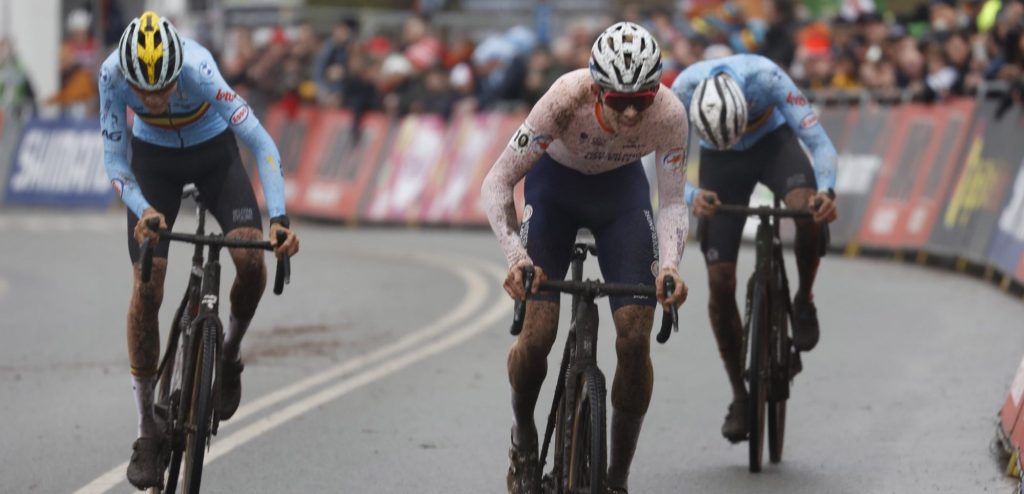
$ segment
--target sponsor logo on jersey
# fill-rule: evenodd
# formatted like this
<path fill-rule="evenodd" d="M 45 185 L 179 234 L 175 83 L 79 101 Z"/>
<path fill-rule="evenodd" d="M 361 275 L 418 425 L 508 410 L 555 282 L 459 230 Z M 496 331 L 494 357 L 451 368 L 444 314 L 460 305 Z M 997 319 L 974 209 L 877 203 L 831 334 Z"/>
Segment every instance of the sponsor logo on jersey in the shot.
<path fill-rule="evenodd" d="M 652 262 L 651 267 L 651 271 L 652 273 L 656 278 L 659 274 L 659 268 L 658 264 L 659 264 L 657 260 L 656 260 Z"/>
<path fill-rule="evenodd" d="M 531 141 L 539 147 L 542 151 L 546 151 L 546 150 L 553 140 L 552 136 L 544 134 L 539 134 L 534 137 Z"/>
<path fill-rule="evenodd" d="M 525 222 L 529 221 L 532 217 L 533 213 L 533 209 L 532 205 L 526 205 L 523 212 L 523 221 Z"/>
<path fill-rule="evenodd" d="M 799 94 L 794 94 L 791 92 L 787 94 L 786 99 L 786 103 L 791 105 L 800 106 L 807 106 L 808 101 L 803 95 Z"/>
<path fill-rule="evenodd" d="M 219 89 L 218 88 L 215 98 L 218 101 L 232 102 L 236 99 L 237 95 L 236 93 Z"/>
<path fill-rule="evenodd" d="M 817 114 L 811 113 L 802 120 L 800 124 L 801 128 L 806 129 L 818 124 L 818 119 Z"/>
<path fill-rule="evenodd" d="M 123 135 L 122 131 L 109 131 L 105 129 L 102 132 L 102 136 L 108 140 L 115 142 L 121 142 Z"/>
<path fill-rule="evenodd" d="M 681 148 L 672 150 L 662 158 L 663 165 L 670 170 L 676 171 L 680 170 L 685 163 L 686 155 L 686 150 Z"/>
<path fill-rule="evenodd" d="M 206 78 L 212 78 L 214 73 L 212 67 L 205 61 L 200 64 L 199 68 L 199 72 Z"/>
<path fill-rule="evenodd" d="M 101 68 L 100 76 L 100 80 L 101 84 L 105 86 L 109 85 L 111 81 L 111 77 L 109 73 L 106 68 Z"/>
<path fill-rule="evenodd" d="M 249 107 L 247 105 L 243 105 L 234 111 L 229 122 L 233 125 L 238 125 L 245 121 L 249 115 L 250 111 Z"/>
<path fill-rule="evenodd" d="M 528 123 L 524 122 L 517 130 L 510 141 L 508 147 L 515 152 L 519 154 L 525 154 L 529 149 L 531 143 L 535 136 L 535 131 Z"/>

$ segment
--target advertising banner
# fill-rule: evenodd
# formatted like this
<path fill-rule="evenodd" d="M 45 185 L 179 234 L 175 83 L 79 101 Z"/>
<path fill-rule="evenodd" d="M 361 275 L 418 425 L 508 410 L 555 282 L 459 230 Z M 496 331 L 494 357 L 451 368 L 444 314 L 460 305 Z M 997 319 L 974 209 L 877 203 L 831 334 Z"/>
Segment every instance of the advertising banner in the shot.
<path fill-rule="evenodd" d="M 857 233 L 868 205 L 871 193 L 882 166 L 882 158 L 894 141 L 888 138 L 895 123 L 894 110 L 889 107 L 870 103 L 848 109 L 845 120 L 847 131 L 840 133 L 838 140 L 835 135 L 830 135 L 837 149 L 838 157 L 836 184 L 838 219 L 830 225 L 833 246 L 843 245 L 857 240 Z"/>
<path fill-rule="evenodd" d="M 858 240 L 865 245 L 899 248 L 920 248 L 926 242 L 954 168 L 965 138 L 974 106 L 971 100 L 936 105 L 924 104 L 908 104 L 897 109 L 893 131 L 889 136 L 896 145 L 891 146 L 884 157 L 881 172 L 872 191 L 869 207 L 864 216 Z"/>
<path fill-rule="evenodd" d="M 390 147 L 390 151 L 382 162 L 368 203 L 359 217 L 370 221 L 415 222 L 422 216 L 422 208 L 435 170 L 439 165 L 445 146 L 446 122 L 438 115 L 412 115 L 402 118 Z"/>
<path fill-rule="evenodd" d="M 499 113 L 479 113 L 460 117 L 453 124 L 441 159 L 430 179 L 432 183 L 426 195 L 420 220 L 426 223 L 437 224 L 487 225 L 487 218 L 479 200 L 483 179 L 502 152 L 509 140 L 524 117 L 520 115 L 511 116 Z"/>
<path fill-rule="evenodd" d="M 261 121 L 268 133 L 272 136 L 281 156 L 281 164 L 284 184 L 286 207 L 290 210 L 297 205 L 297 201 L 301 193 L 298 180 L 299 167 L 304 157 L 307 136 L 315 126 L 320 112 L 312 107 L 301 107 L 296 110 L 288 110 L 282 105 L 274 105 Z M 257 198 L 261 206 L 265 204 L 257 170 L 247 146 L 239 146 L 243 151 L 250 177 L 254 182 Z"/>
<path fill-rule="evenodd" d="M 39 120 L 33 119 L 26 124 L 15 149 L 6 188 L 5 201 L 6 205 L 101 208 L 109 207 L 117 197 L 105 172 L 103 156 L 103 142 L 98 119 L 86 120 Z"/>
<path fill-rule="evenodd" d="M 1006 205 L 1000 214 L 989 252 L 989 260 L 1003 272 L 1014 277 L 1020 282 L 1024 282 L 1024 159 L 1019 164 L 1017 176 L 1013 183 Z M 1020 145 L 1020 155 L 1024 158 L 1024 145 Z"/>
<path fill-rule="evenodd" d="M 389 123 L 387 118 L 379 114 L 366 114 L 359 125 L 355 127 L 352 114 L 346 111 L 325 111 L 307 137 L 306 148 L 298 177 L 302 189 L 296 207 L 297 212 L 318 217 L 350 221 L 356 220 L 359 206 L 370 185 L 389 134 Z"/>
<path fill-rule="evenodd" d="M 963 258 L 978 263 L 986 263 L 989 252 L 989 246 L 994 234 L 1020 163 L 1022 145 L 1021 141 L 1022 131 L 1019 106 L 999 118 L 995 118 L 999 101 L 986 100 L 979 104 L 977 117 L 966 144 L 966 156 L 960 160 L 961 164 L 954 183 L 945 199 L 943 208 L 935 223 L 928 243 L 930 251 Z"/>

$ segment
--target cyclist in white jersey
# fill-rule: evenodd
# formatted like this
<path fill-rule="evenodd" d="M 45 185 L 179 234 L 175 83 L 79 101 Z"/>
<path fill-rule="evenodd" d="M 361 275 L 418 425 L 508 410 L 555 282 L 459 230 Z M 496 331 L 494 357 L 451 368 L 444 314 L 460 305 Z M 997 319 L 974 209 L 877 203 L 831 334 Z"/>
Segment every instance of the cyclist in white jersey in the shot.
<path fill-rule="evenodd" d="M 135 275 L 128 317 L 128 350 L 139 421 L 138 433 L 127 472 L 128 480 L 139 489 L 161 485 L 168 446 L 165 421 L 154 413 L 154 391 L 160 348 L 157 314 L 161 304 L 169 243 L 145 226 L 148 219 L 158 218 L 162 230 L 174 225 L 184 184 L 195 183 L 206 206 L 229 238 L 255 240 L 262 239 L 262 221 L 251 183 L 242 164 L 235 136 L 244 141 L 256 157 L 270 216 L 270 236 L 277 256 L 298 252 L 298 237 L 290 231 L 285 209 L 279 152 L 244 100 L 225 83 L 208 51 L 193 40 L 180 38 L 171 23 L 153 12 L 146 12 L 127 26 L 117 48 L 101 66 L 99 82 L 105 165 L 111 182 L 128 208 L 128 244 Z M 237 274 L 230 296 L 231 310 L 222 353 L 221 392 L 218 414 L 225 421 L 236 411 L 241 396 L 239 345 L 262 295 L 266 281 L 266 270 L 261 250 L 230 249 Z M 141 283 L 138 264 L 140 243 L 148 238 L 155 247 L 151 282 Z M 129 133 L 127 109 L 134 111 L 134 123 Z M 277 231 L 287 232 L 287 240 L 277 245 Z M 131 163 L 127 156 L 131 145 Z"/>
<path fill-rule="evenodd" d="M 515 299 L 528 298 L 522 286 L 522 268 L 533 264 L 537 274 L 531 292 L 524 326 L 507 358 L 514 416 L 507 483 L 510 493 L 533 493 L 539 485 L 538 438 L 533 412 L 547 368 L 547 356 L 555 340 L 559 310 L 557 294 L 537 293 L 537 284 L 547 276 L 564 280 L 577 230 L 583 226 L 593 231 L 598 249 L 598 261 L 605 281 L 650 284 L 658 286 L 657 300 L 645 297 L 610 297 L 616 330 L 617 367 L 611 391 L 612 419 L 608 482 L 612 492 L 626 493 L 629 468 L 652 392 L 653 372 L 650 356 L 650 335 L 656 302 L 669 304 L 685 300 L 685 287 L 677 271 L 688 231 L 688 213 L 683 198 L 685 179 L 687 120 L 685 108 L 660 82 L 661 66 L 659 45 L 644 28 L 625 21 L 612 26 L 600 35 L 593 46 L 590 70 L 582 69 L 562 75 L 536 104 L 486 177 L 482 192 L 491 225 L 505 253 L 510 268 L 504 288 Z M 639 158 L 653 152 L 657 163 L 659 208 L 656 221 L 650 204 L 649 186 Z M 513 186 L 525 177 L 526 204 L 520 225 L 513 202 Z M 662 280 L 667 276 L 676 280 L 676 293 L 661 293 Z"/>

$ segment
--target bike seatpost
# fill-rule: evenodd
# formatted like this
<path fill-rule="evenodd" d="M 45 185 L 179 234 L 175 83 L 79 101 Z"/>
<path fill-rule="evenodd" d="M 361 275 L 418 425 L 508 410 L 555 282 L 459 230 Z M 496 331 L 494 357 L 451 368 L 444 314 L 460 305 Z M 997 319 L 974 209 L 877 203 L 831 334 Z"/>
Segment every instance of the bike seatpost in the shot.
<path fill-rule="evenodd" d="M 144 283 L 148 283 L 151 278 L 153 252 L 154 246 L 152 246 L 148 237 L 140 244 L 141 256 L 140 262 L 141 280 Z M 146 220 L 146 227 L 152 231 L 156 232 L 159 230 L 160 220 L 158 217 L 153 217 Z"/>
<path fill-rule="evenodd" d="M 521 332 L 525 317 L 526 305 L 526 299 L 519 301 L 518 299 L 515 303 L 513 322 L 509 332 L 514 336 L 518 336 Z M 523 269 L 523 285 L 528 298 L 533 283 L 535 272 L 533 266 L 525 266 Z"/>

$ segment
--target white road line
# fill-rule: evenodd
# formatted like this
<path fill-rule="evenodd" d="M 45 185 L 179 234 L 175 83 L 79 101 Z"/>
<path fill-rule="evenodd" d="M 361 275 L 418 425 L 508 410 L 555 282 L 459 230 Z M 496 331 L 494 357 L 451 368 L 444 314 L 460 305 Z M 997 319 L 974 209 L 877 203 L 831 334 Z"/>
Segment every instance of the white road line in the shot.
<path fill-rule="evenodd" d="M 463 280 L 467 287 L 466 295 L 457 307 L 429 325 L 405 336 L 392 344 L 365 355 L 338 365 L 266 395 L 240 408 L 232 419 L 234 423 L 316 386 L 349 373 L 357 371 L 436 336 L 470 316 L 486 301 L 487 284 L 481 275 L 467 268 L 468 264 L 487 271 L 501 281 L 506 274 L 492 265 L 473 260 L 424 255 L 405 255 L 406 259 L 412 259 L 453 271 Z M 327 390 L 312 396 L 316 397 L 354 382 L 358 384 L 341 392 L 336 397 L 389 374 L 465 340 L 472 334 L 456 340 L 451 339 L 457 332 L 384 363 L 373 369 L 341 381 Z M 206 459 L 207 463 L 245 442 L 308 410 L 294 413 L 296 403 L 268 417 L 274 417 L 290 409 L 292 414 L 268 428 L 265 418 L 214 443 L 224 443 L 239 434 L 245 433 L 245 439 L 219 453 L 224 447 L 212 448 Z M 106 492 L 124 481 L 124 473 L 127 467 L 127 461 L 110 470 L 78 490 L 73 494 L 98 494 Z M 390 369 L 397 363 L 406 362 L 413 354 L 422 356 L 381 374 L 381 369 Z M 438 342 L 450 341 L 449 346 L 437 347 Z M 253 426 L 263 424 L 264 429 L 253 432 Z M 366 255 L 379 257 L 383 254 L 379 252 L 373 252 Z M 230 429 L 230 423 L 223 423 L 221 430 Z M 509 303 L 504 303 L 500 306 L 507 312 Z M 488 318 L 496 310 L 492 308 L 487 314 Z M 298 402 L 304 403 L 313 397 Z"/>
<path fill-rule="evenodd" d="M 507 300 L 502 299 L 497 302 L 481 317 L 438 340 L 397 357 L 383 362 L 379 365 L 364 372 L 345 379 L 332 386 L 278 411 L 266 416 L 213 444 L 205 461 L 211 462 L 240 446 L 290 420 L 363 386 L 388 376 L 409 366 L 464 342 L 488 329 L 500 319 L 509 316 L 509 304 Z"/>

